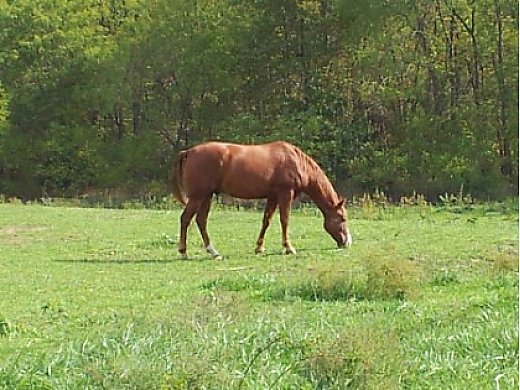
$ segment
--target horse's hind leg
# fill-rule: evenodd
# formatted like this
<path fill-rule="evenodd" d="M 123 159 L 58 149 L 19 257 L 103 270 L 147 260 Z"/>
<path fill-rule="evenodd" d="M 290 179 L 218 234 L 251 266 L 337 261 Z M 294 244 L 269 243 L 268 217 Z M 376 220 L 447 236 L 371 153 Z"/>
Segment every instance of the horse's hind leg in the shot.
<path fill-rule="evenodd" d="M 275 198 L 267 198 L 266 204 L 265 206 L 262 226 L 257 242 L 255 253 L 258 254 L 265 252 L 264 241 L 265 234 L 270 224 L 271 219 L 275 211 L 277 206 L 277 202 Z"/>
<path fill-rule="evenodd" d="M 187 259 L 187 252 L 186 254 L 187 246 L 186 242 L 187 240 L 187 230 L 190 223 L 193 217 L 199 208 L 200 206 L 200 201 L 196 201 L 189 199 L 187 204 L 184 210 L 181 215 L 180 220 L 181 224 L 179 244 L 178 250 L 182 258 Z"/>
<path fill-rule="evenodd" d="M 210 253 L 213 259 L 219 260 L 223 258 L 220 255 L 213 247 L 210 242 L 209 236 L 207 232 L 207 223 L 208 215 L 211 203 L 211 194 L 201 203 L 197 212 L 196 221 L 205 247 L 207 252 Z"/>

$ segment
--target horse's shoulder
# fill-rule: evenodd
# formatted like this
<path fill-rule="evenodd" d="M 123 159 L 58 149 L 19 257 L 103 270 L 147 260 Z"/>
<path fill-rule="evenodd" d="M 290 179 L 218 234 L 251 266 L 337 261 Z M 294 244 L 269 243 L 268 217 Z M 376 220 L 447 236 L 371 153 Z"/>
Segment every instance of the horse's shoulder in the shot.
<path fill-rule="evenodd" d="M 298 151 L 299 150 L 297 147 L 290 143 L 286 141 L 275 141 L 267 145 L 273 149 L 282 150 L 286 154 L 294 151 Z"/>
<path fill-rule="evenodd" d="M 280 140 L 276 141 L 274 141 L 270 143 L 270 144 L 274 146 L 287 147 L 293 147 L 293 145 L 286 141 Z"/>

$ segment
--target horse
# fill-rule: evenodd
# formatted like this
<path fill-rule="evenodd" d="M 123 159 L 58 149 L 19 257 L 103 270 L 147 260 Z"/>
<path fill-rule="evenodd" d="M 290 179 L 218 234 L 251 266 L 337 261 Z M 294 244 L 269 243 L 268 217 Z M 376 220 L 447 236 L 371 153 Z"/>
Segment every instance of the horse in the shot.
<path fill-rule="evenodd" d="M 283 246 L 286 254 L 297 254 L 288 236 L 288 224 L 292 201 L 301 193 L 307 194 L 320 210 L 324 218 L 324 228 L 340 248 L 352 245 L 352 237 L 349 231 L 344 199 L 337 194 L 328 178 L 316 162 L 296 146 L 283 141 L 254 145 L 247 145 L 219 142 L 207 142 L 179 152 L 172 164 L 171 186 L 174 197 L 185 207 L 180 217 L 180 234 L 178 250 L 182 258 L 187 258 L 187 229 L 194 215 L 206 250 L 215 259 L 222 259 L 218 251 L 212 246 L 207 230 L 207 220 L 213 194 L 224 193 L 236 198 L 251 199 L 266 199 L 261 230 L 256 243 L 255 253 L 260 254 L 265 251 L 264 238 L 275 210 L 279 207 Z"/>

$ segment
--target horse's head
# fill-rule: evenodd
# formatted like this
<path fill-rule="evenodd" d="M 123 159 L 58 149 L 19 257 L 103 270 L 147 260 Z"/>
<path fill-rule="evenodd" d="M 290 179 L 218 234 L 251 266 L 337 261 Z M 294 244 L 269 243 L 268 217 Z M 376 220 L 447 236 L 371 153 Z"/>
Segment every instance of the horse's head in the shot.
<path fill-rule="evenodd" d="M 343 248 L 352 244 L 352 237 L 349 231 L 348 226 L 347 215 L 346 211 L 344 207 L 344 199 L 341 199 L 330 211 L 325 214 L 324 228 L 331 236 L 336 242 L 339 248 Z"/>

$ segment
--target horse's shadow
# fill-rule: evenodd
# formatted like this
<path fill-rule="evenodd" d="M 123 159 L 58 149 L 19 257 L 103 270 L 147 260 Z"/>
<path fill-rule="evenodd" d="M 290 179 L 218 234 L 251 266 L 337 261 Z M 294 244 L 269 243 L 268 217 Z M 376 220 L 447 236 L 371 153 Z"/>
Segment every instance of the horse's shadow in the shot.
<path fill-rule="evenodd" d="M 95 259 L 77 258 L 79 259 L 54 259 L 53 261 L 57 263 L 76 264 L 115 264 L 120 265 L 143 264 L 168 264 L 180 262 L 185 260 L 177 259 L 168 259 L 166 260 L 152 259 Z"/>
<path fill-rule="evenodd" d="M 84 258 L 58 259 L 53 259 L 52 262 L 67 264 L 112 264 L 121 265 L 144 264 L 151 264 L 160 265 L 165 264 L 190 263 L 197 263 L 207 261 L 215 261 L 209 255 L 203 254 L 196 254 L 187 258 L 156 259 L 152 258 L 131 259 L 127 258 L 114 259 L 104 258 Z M 220 262 L 228 260 L 247 259 L 247 260 L 256 259 L 260 261 L 263 259 L 273 258 L 272 257 L 285 259 L 297 258 L 299 254 L 293 255 L 284 254 L 282 250 L 276 250 L 272 249 L 260 254 L 247 254 L 243 253 L 239 254 L 223 254 L 223 259 L 216 262 Z M 323 254 L 336 252 L 339 249 L 331 248 L 299 248 L 296 252 L 303 254 L 311 253 L 313 252 Z"/>

